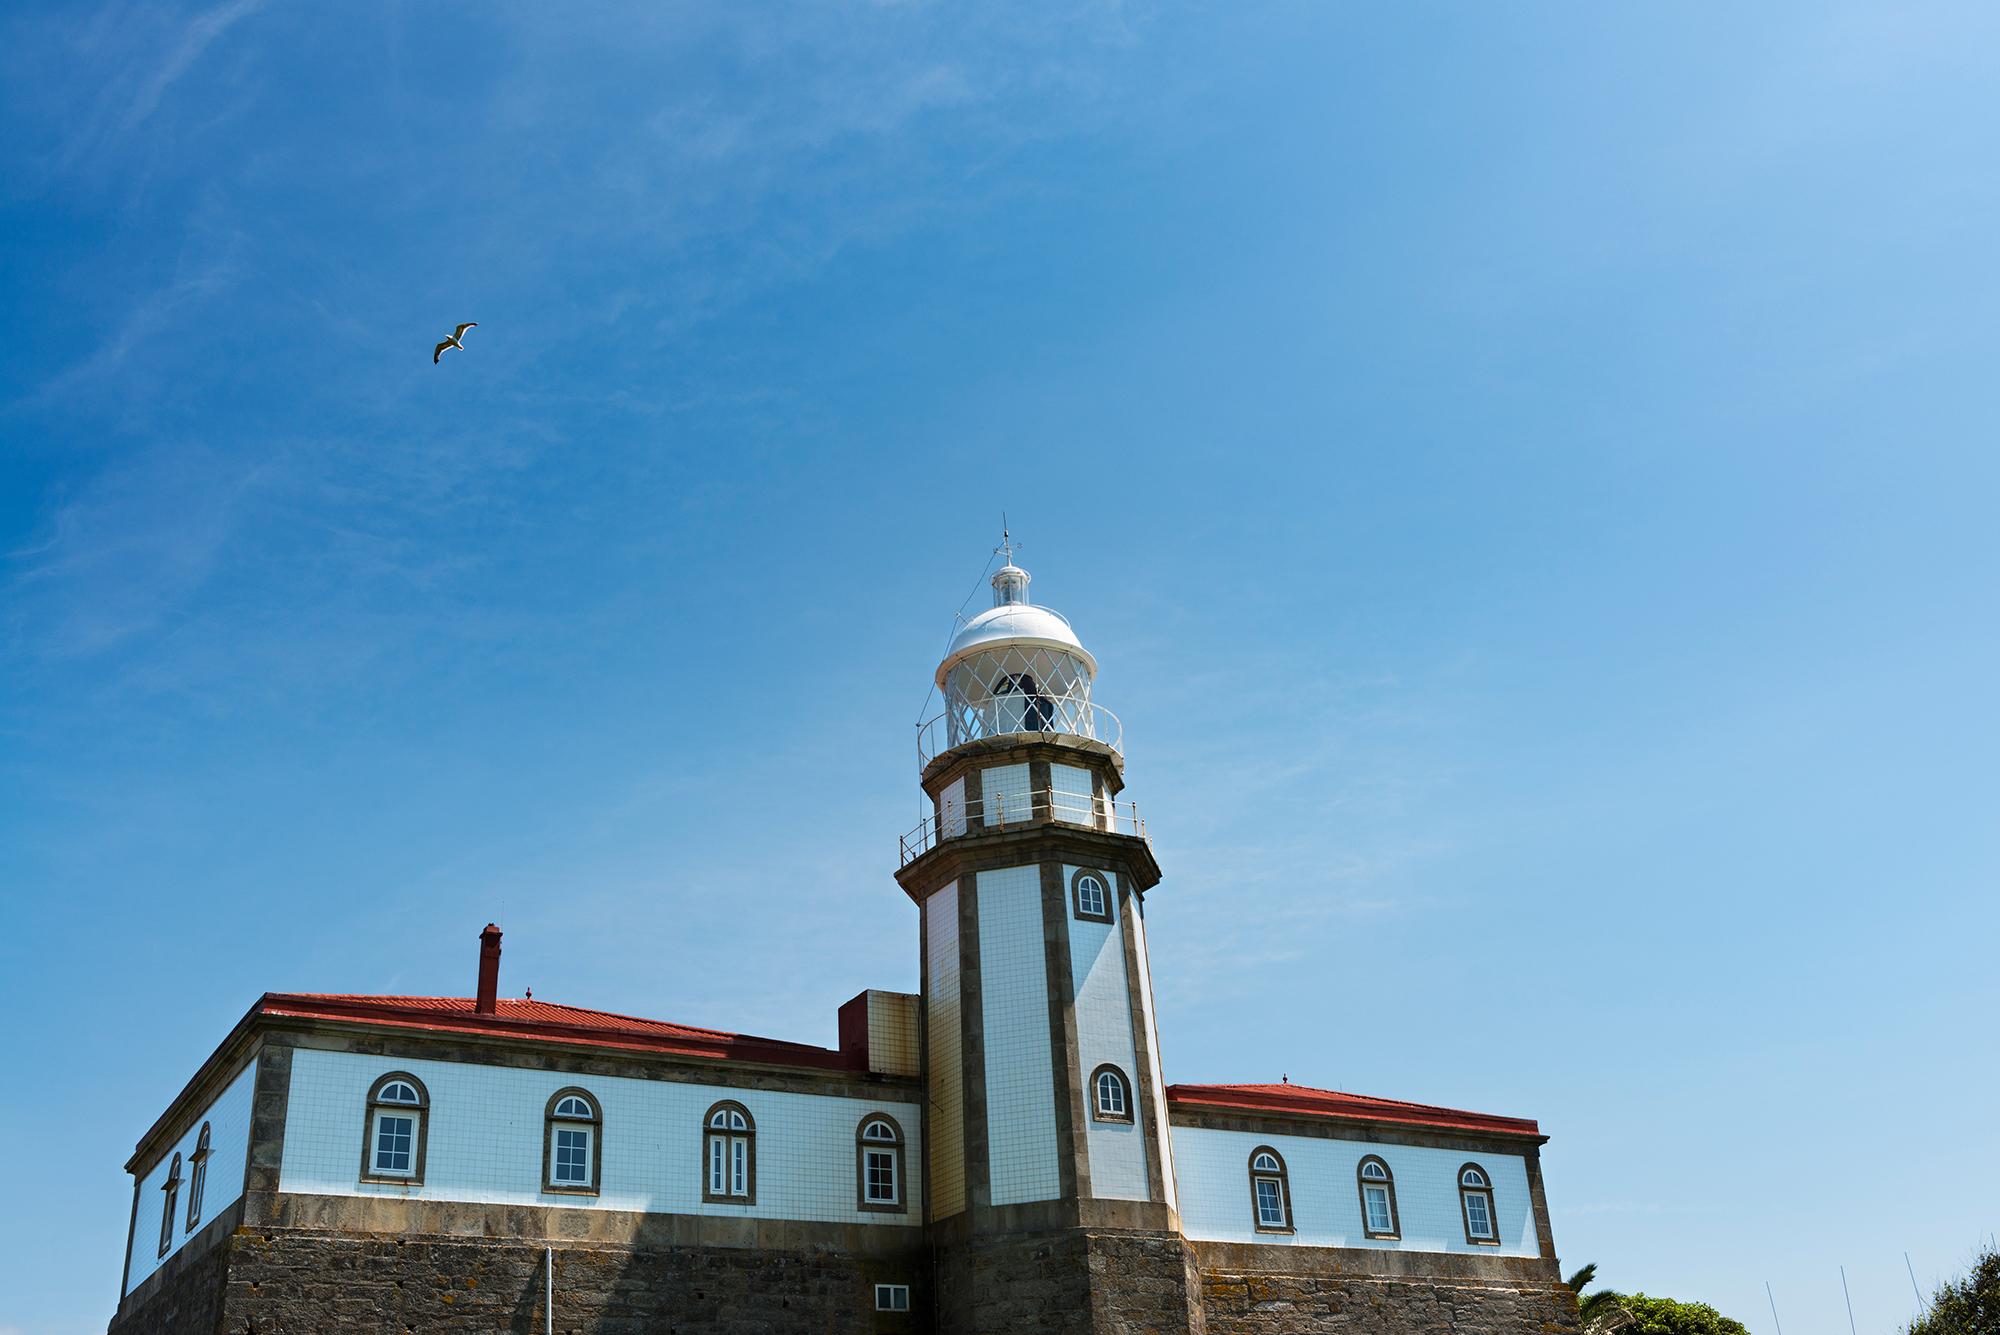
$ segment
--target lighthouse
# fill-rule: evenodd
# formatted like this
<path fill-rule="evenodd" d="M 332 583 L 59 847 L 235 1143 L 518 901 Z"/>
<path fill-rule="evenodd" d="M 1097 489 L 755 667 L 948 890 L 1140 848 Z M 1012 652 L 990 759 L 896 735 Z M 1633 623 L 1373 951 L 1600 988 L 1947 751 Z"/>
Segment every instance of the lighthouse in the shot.
<path fill-rule="evenodd" d="M 1124 800 L 1124 738 L 1117 716 L 1093 697 L 1098 664 L 1063 615 L 1029 600 L 1030 575 L 1010 560 L 992 577 L 993 605 L 960 627 L 934 674 L 944 708 L 919 731 L 919 779 L 929 807 L 926 819 L 902 841 L 898 883 L 921 908 L 922 1018 L 929 1221 L 938 1256 L 938 1300 L 947 1329 L 1005 1330 L 1050 1303 L 1089 1313 L 1107 1301 L 1088 1281 L 1103 1270 L 1165 1282 L 1126 1288 L 1148 1294 L 1145 1328 L 1183 1330 L 1198 1307 L 1191 1255 L 1182 1240 L 1146 940 L 1145 897 L 1162 877 L 1136 806 Z M 1131 1330 L 1136 1312 L 1095 1315 L 1076 1330 Z"/>
<path fill-rule="evenodd" d="M 470 1328 L 659 1329 L 713 1335 L 752 1329 L 873 1335 L 1303 1335 L 1353 1324 L 1408 1335 L 1574 1335 L 1579 1323 L 1550 1232 L 1536 1121 L 1270 1080 L 1164 1084 L 1146 926 L 1161 872 L 1139 811 L 1125 798 L 1126 736 L 1098 694 L 1098 662 L 1066 618 L 1036 601 L 1006 544 L 989 606 L 958 628 L 932 677 L 943 704 L 917 732 L 923 818 L 902 840 L 895 879 L 919 909 L 919 993 L 867 989 L 838 1008 L 838 1048 L 637 1017 L 505 989 L 497 925 L 483 929 L 469 996 L 262 993 L 136 1145 L 120 1305 L 108 1335 L 221 1335 L 256 1328 L 441 1335 Z M 746 921 L 746 950 L 775 928 Z"/>

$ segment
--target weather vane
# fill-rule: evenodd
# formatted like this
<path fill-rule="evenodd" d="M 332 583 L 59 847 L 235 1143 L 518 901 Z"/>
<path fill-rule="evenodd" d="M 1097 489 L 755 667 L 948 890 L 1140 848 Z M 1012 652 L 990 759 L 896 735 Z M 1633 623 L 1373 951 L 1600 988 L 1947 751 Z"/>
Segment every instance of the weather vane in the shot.
<path fill-rule="evenodd" d="M 1003 512 L 1003 540 L 1001 545 L 995 549 L 995 553 L 1003 556 L 1005 564 L 1012 565 L 1015 552 L 1019 549 L 1012 543 L 1005 512 Z"/>

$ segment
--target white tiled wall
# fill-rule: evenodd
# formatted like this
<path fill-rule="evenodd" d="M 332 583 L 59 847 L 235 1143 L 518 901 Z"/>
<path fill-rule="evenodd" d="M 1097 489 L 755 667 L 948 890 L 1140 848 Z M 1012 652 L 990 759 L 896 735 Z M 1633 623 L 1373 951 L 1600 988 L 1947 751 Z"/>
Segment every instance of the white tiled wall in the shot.
<path fill-rule="evenodd" d="M 1060 1189 L 1056 1139 L 1047 971 L 1039 866 L 979 872 L 976 879 L 991 1204 L 998 1205 L 1056 1198 Z"/>
<path fill-rule="evenodd" d="M 1138 970 L 1140 999 L 1145 1033 L 1148 1037 L 1149 1061 L 1158 1133 L 1152 1150 L 1160 1155 L 1165 1165 L 1164 1182 L 1167 1205 L 1179 1209 L 1172 1139 L 1169 1132 L 1169 1120 L 1163 1103 L 1165 1086 L 1162 1076 L 1159 1036 L 1153 1006 L 1149 957 L 1143 903 L 1137 894 L 1132 894 L 1126 908 L 1134 915 L 1135 964 Z"/>
<path fill-rule="evenodd" d="M 982 791 L 982 818 L 988 826 L 1026 821 L 1032 817 L 1029 765 L 1023 763 L 988 768 L 980 772 Z"/>
<path fill-rule="evenodd" d="M 1206 1240 L 1526 1256 L 1539 1254 L 1524 1160 L 1517 1156 L 1290 1136 L 1260 1136 L 1244 1132 L 1177 1126 L 1172 1131 L 1184 1231 L 1188 1237 Z M 1249 1156 L 1258 1145 L 1271 1145 L 1283 1157 L 1288 1171 L 1296 1232 L 1288 1236 L 1255 1232 L 1248 1173 Z M 1394 1176 L 1402 1240 L 1369 1240 L 1363 1233 L 1356 1177 L 1360 1159 L 1372 1153 L 1384 1159 Z M 1456 1182 L 1458 1171 L 1467 1161 L 1479 1164 L 1491 1180 L 1500 1241 L 1497 1247 L 1466 1242 Z"/>
<path fill-rule="evenodd" d="M 1117 921 L 1117 877 L 1108 872 L 1114 921 L 1110 924 L 1068 916 L 1081 1080 L 1086 1102 L 1086 1131 L 1092 1194 L 1103 1198 L 1148 1200 L 1147 1164 L 1142 1117 L 1127 1123 L 1100 1122 L 1088 1114 L 1095 1102 L 1090 1076 L 1101 1063 L 1112 1063 L 1122 1072 L 1135 1099 L 1141 1086 L 1133 1037 L 1130 994 L 1122 931 Z M 1062 870 L 1066 890 L 1079 868 L 1065 865 Z"/>
<path fill-rule="evenodd" d="M 928 1015 L 929 1101 L 933 1111 L 930 1171 L 933 1218 L 943 1219 L 965 1209 L 962 1041 L 957 882 L 934 893 L 924 904 L 929 988 Z"/>
<path fill-rule="evenodd" d="M 1054 819 L 1081 824 L 1095 824 L 1096 806 L 1091 772 L 1081 767 L 1052 763 L 1050 767 L 1053 811 Z"/>
<path fill-rule="evenodd" d="M 243 1193 L 255 1066 L 248 1064 L 193 1122 L 177 1144 L 167 1149 L 142 1179 L 132 1231 L 130 1264 L 126 1276 L 126 1293 L 144 1281 L 209 1221 L 235 1202 Z M 204 1121 L 210 1126 L 210 1148 L 200 1215 L 191 1231 L 187 1226 L 187 1213 L 193 1169 L 192 1156 Z M 181 1185 L 175 1204 L 170 1246 L 165 1257 L 157 1253 L 164 1199 L 163 1186 L 177 1151 L 182 1159 Z"/>
<path fill-rule="evenodd" d="M 914 995 L 871 989 L 867 992 L 868 1054 L 870 1071 L 913 1078 L 921 1074 L 921 1054 L 918 1033 L 919 998 Z"/>
<path fill-rule="evenodd" d="M 941 837 L 945 839 L 955 838 L 965 833 L 966 822 L 965 780 L 962 776 L 940 791 L 937 801 L 937 810 L 940 823 Z"/>
<path fill-rule="evenodd" d="M 909 1182 L 910 1214 L 867 1213 L 856 1209 L 856 1132 L 867 1113 L 888 1112 L 906 1134 L 905 1177 L 912 1180 L 921 1161 L 919 1109 L 913 1104 L 603 1076 L 579 1077 L 565 1073 L 439 1061 L 398 1061 L 362 1054 L 299 1049 L 294 1056 L 280 1185 L 285 1192 L 345 1195 L 379 1195 L 684 1214 L 733 1215 L 863 1224 L 906 1224 L 920 1219 L 920 1184 Z M 376 1078 L 392 1070 L 406 1070 L 424 1082 L 430 1097 L 425 1183 L 412 1186 L 359 1182 L 366 1095 Z M 603 1111 L 601 1194 L 593 1198 L 542 1193 L 545 1109 L 555 1090 L 574 1084 L 597 1097 Z M 756 1123 L 756 1204 L 752 1206 L 702 1201 L 702 1120 L 709 1107 L 723 1098 L 743 1103 Z"/>

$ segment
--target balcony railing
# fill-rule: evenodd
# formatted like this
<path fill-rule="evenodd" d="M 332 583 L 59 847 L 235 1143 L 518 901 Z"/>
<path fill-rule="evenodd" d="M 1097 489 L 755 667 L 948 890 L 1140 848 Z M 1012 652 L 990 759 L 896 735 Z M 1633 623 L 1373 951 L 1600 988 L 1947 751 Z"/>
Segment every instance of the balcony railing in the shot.
<path fill-rule="evenodd" d="M 1079 698 L 1013 694 L 998 696 L 981 705 L 958 704 L 918 726 L 919 766 L 921 771 L 946 750 L 974 741 L 1000 737 L 1079 737 L 1101 743 L 1122 756 L 1122 724 L 1113 711 Z"/>
<path fill-rule="evenodd" d="M 1053 823 L 1085 828 L 1151 841 L 1135 803 L 1110 801 L 1048 788 L 1017 793 L 1008 797 L 995 796 L 990 805 L 977 799 L 962 803 L 948 803 L 901 838 L 899 866 L 906 865 L 943 842 L 972 832 L 974 819 L 981 821 L 982 831 L 1041 823 Z"/>

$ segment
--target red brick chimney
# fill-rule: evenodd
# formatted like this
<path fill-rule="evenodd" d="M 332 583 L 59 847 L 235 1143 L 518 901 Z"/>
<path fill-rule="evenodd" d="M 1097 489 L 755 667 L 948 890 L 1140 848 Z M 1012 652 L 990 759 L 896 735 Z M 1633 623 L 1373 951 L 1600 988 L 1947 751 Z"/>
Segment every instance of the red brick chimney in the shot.
<path fill-rule="evenodd" d="M 497 1013 L 497 992 L 502 933 L 496 925 L 489 923 L 480 934 L 481 944 L 477 995 L 475 1005 L 475 1013 L 491 1015 Z"/>

